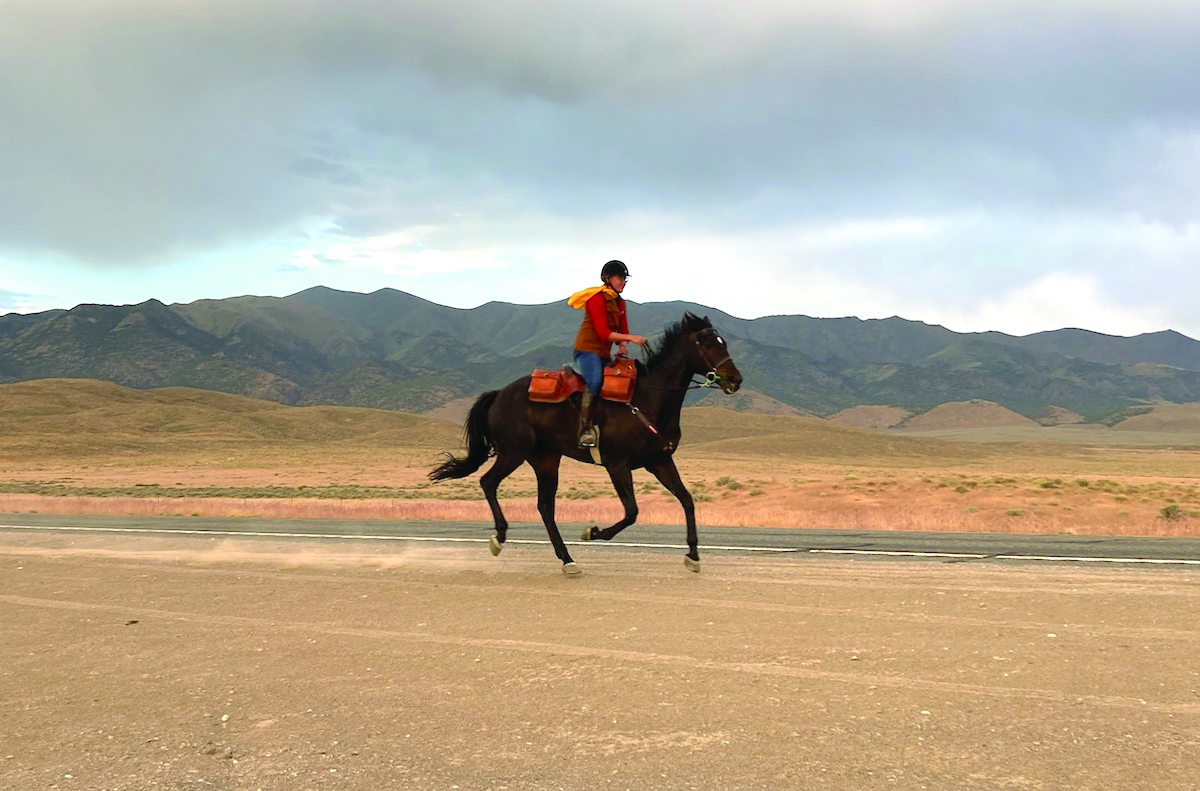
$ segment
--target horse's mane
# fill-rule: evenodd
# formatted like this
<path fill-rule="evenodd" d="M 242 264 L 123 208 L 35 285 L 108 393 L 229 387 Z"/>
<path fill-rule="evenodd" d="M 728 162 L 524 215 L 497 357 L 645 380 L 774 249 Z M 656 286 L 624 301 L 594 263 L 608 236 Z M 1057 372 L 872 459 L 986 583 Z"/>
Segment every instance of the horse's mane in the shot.
<path fill-rule="evenodd" d="M 652 344 L 648 352 L 646 363 L 647 369 L 652 370 L 667 356 L 684 335 L 713 327 L 707 317 L 702 318 L 690 312 L 685 312 L 682 319 L 667 326 L 658 342 Z"/>

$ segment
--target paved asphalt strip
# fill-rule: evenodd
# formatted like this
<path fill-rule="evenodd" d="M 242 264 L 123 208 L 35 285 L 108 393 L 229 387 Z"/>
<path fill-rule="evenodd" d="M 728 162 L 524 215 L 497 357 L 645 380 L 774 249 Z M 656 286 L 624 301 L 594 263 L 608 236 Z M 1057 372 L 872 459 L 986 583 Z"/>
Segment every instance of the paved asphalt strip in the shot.
<path fill-rule="evenodd" d="M 1060 562 L 1171 567 L 1200 566 L 1200 538 L 1049 535 L 993 533 L 940 533 L 897 531 L 841 531 L 807 528 L 700 527 L 701 551 L 746 554 L 803 554 L 942 559 L 948 562 L 991 561 Z M 390 541 L 436 543 L 487 543 L 493 526 L 486 522 L 389 521 L 235 518 L 79 516 L 26 514 L 0 515 L 0 530 L 81 533 L 184 535 L 203 537 L 344 541 Z M 621 533 L 621 540 L 588 542 L 573 540 L 585 525 L 559 525 L 568 545 L 628 551 L 685 551 L 682 526 L 636 525 Z M 535 523 L 513 523 L 510 527 L 508 544 L 548 545 L 543 526 Z"/>

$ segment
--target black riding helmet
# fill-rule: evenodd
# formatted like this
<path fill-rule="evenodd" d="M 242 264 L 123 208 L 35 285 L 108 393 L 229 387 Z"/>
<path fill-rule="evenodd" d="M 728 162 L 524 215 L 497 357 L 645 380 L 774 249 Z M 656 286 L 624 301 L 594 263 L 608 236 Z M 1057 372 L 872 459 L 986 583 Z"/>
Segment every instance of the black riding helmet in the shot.
<path fill-rule="evenodd" d="M 601 276 L 602 280 L 607 280 L 607 278 L 614 276 L 621 276 L 627 279 L 630 277 L 627 266 L 622 262 L 618 260 L 609 260 L 603 267 L 601 271 Z"/>

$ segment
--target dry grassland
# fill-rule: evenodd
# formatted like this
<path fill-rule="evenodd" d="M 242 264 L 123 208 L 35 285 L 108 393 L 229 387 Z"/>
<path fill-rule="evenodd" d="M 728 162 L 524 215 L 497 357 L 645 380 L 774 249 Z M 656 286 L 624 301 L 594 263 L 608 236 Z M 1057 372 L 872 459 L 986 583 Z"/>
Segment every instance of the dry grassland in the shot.
<path fill-rule="evenodd" d="M 424 477 L 441 452 L 457 448 L 460 426 L 433 418 L 376 410 L 329 407 L 299 408 L 186 388 L 139 391 L 87 380 L 50 380 L 0 386 L 0 512 L 481 520 L 489 518 L 475 479 L 432 485 Z M 1097 443 L 1002 441 L 1006 435 L 974 431 L 969 442 L 856 429 L 809 417 L 746 414 L 711 407 L 685 411 L 684 441 L 676 459 L 696 498 L 700 524 L 824 528 L 1200 536 L 1200 447 L 1119 447 Z M 558 504 L 560 522 L 608 524 L 621 513 L 603 469 L 565 462 Z M 647 473 L 635 474 L 642 522 L 672 524 L 682 520 L 679 505 Z M 507 480 L 501 491 L 510 520 L 537 521 L 534 480 L 527 467 Z M 1103 441 L 1137 443 L 1137 432 L 1106 432 Z M 1072 430 L 1059 427 L 1033 436 L 1056 437 Z"/>

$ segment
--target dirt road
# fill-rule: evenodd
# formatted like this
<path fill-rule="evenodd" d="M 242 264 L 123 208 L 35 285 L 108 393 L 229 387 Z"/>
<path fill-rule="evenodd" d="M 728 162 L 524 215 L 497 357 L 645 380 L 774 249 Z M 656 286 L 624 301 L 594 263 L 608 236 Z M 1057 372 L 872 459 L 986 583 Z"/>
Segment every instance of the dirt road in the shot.
<path fill-rule="evenodd" d="M 1200 789 L 1200 575 L 1194 570 L 1140 570 L 851 559 L 708 557 L 703 575 L 691 575 L 673 554 L 596 554 L 578 579 L 563 578 L 543 548 L 512 547 L 495 560 L 484 549 L 323 544 L 312 548 L 271 540 L 29 534 L 0 534 L 0 788 L 8 789 L 604 789 Z"/>

